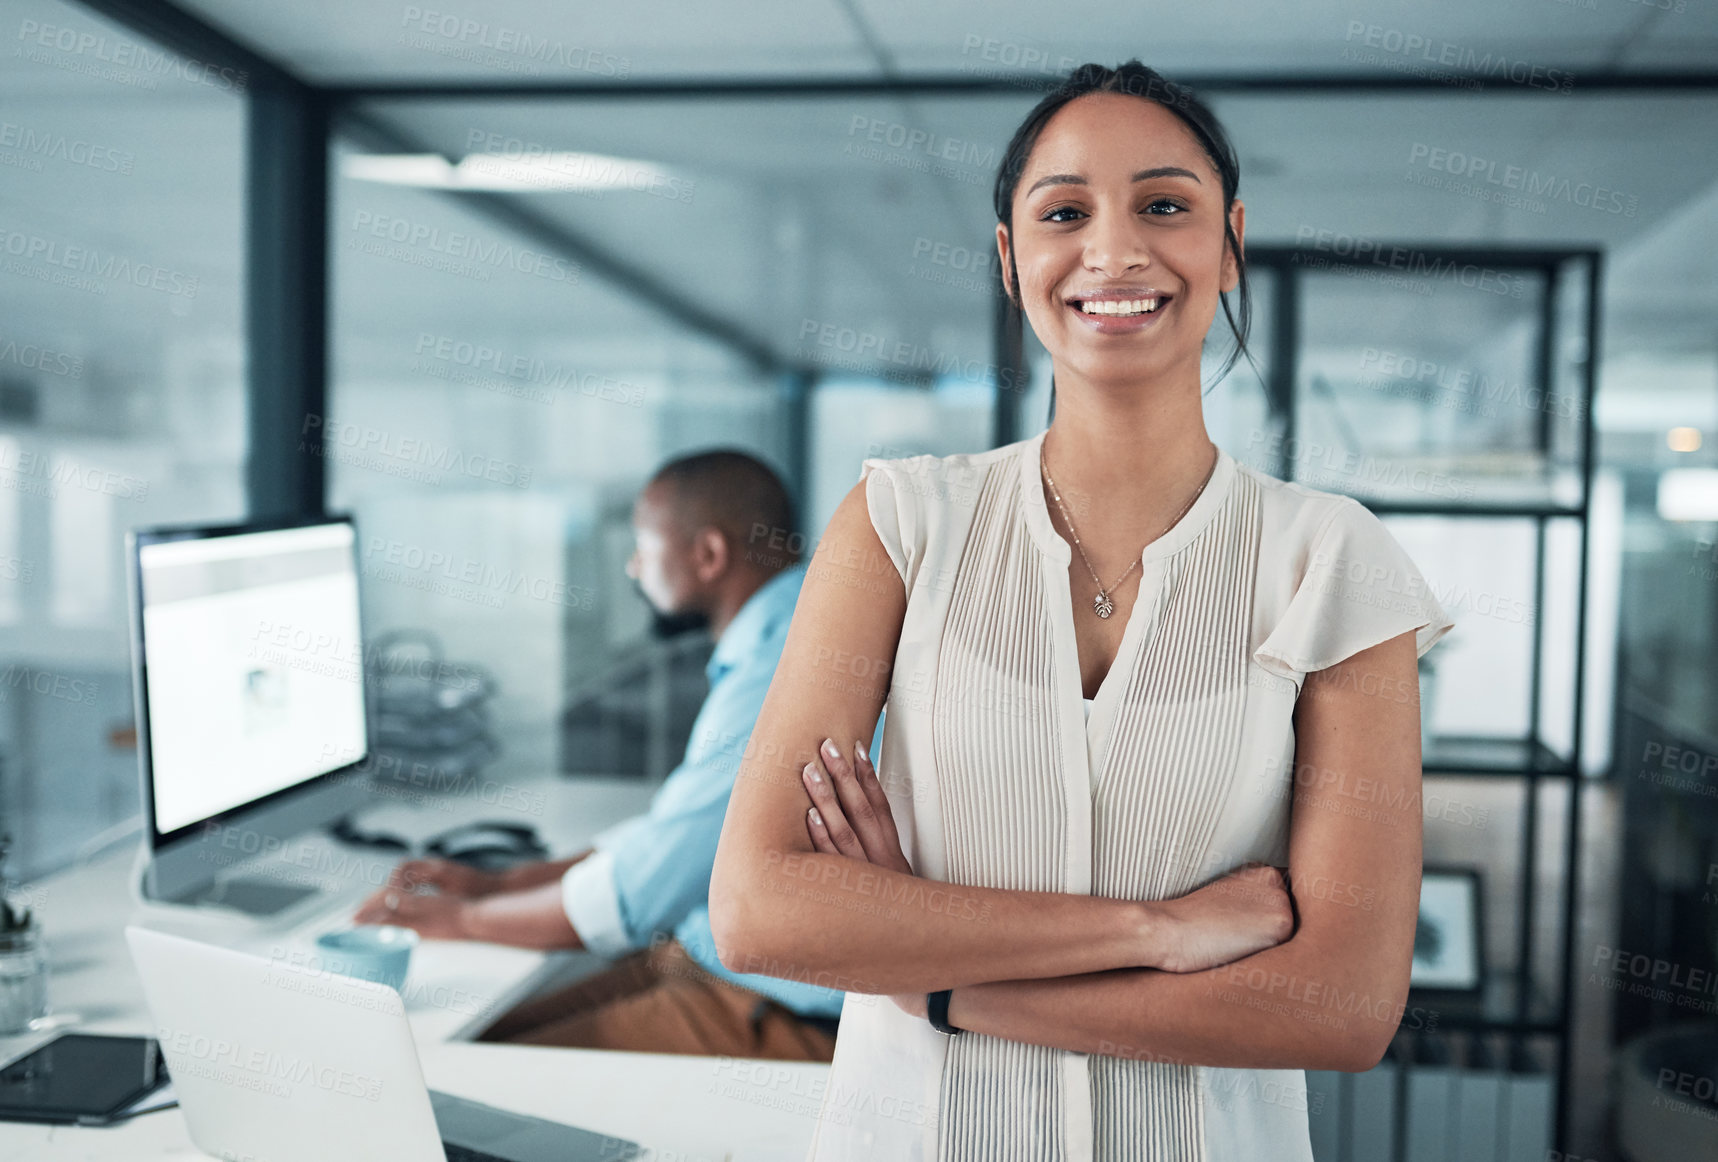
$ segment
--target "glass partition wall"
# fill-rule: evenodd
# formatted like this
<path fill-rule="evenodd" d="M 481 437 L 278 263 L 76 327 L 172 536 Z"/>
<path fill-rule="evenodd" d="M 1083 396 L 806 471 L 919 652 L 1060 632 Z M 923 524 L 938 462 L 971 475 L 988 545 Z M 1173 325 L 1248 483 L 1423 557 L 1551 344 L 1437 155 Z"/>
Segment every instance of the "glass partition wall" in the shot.
<path fill-rule="evenodd" d="M 126 529 L 142 525 L 243 519 L 246 449 L 243 199 L 246 99 L 242 77 L 231 70 L 203 68 L 61 0 L 26 0 L 7 6 L 5 64 L 0 69 L 0 833 L 13 837 L 8 871 L 27 880 L 134 831 L 140 809 L 132 718 L 124 543 Z"/>
<path fill-rule="evenodd" d="M 333 367 L 327 428 L 331 505 L 356 511 L 364 534 L 369 624 L 380 630 L 433 626 L 448 655 L 481 662 L 498 680 L 493 709 L 509 763 L 660 777 L 672 765 L 700 693 L 703 650 L 654 641 L 649 611 L 624 575 L 632 498 L 656 468 L 674 455 L 718 445 L 743 448 L 774 466 L 797 496 L 807 547 L 857 477 L 863 457 L 983 450 L 995 435 L 995 257 L 988 217 L 989 184 L 1017 101 L 904 102 L 881 97 L 821 100 L 366 102 L 346 120 L 332 163 Z M 877 212 L 853 215 L 856 198 Z"/>

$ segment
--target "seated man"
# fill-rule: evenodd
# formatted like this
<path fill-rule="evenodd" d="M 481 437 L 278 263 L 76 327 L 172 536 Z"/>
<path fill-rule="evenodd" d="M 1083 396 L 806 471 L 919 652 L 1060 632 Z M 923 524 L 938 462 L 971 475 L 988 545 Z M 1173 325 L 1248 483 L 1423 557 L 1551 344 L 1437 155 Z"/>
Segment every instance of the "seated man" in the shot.
<path fill-rule="evenodd" d="M 717 643 L 706 670 L 711 686 L 694 724 L 684 760 L 657 791 L 647 812 L 599 834 L 594 851 L 492 873 L 445 861 L 410 860 L 358 910 L 356 921 L 406 925 L 431 938 L 481 940 L 541 949 L 582 948 L 620 959 L 609 969 L 510 1011 L 482 1036 L 483 1040 L 638 1051 L 830 1061 L 844 993 L 803 982 L 732 972 L 716 956 L 706 907 L 716 847 L 737 769 L 782 652 L 804 571 L 794 554 L 779 549 L 792 526 L 792 505 L 778 477 L 761 462 L 739 452 L 715 451 L 682 458 L 665 465 L 638 496 L 632 515 L 636 547 L 626 569 L 652 606 L 665 615 L 705 614 Z M 756 528 L 782 531 L 760 537 Z"/>

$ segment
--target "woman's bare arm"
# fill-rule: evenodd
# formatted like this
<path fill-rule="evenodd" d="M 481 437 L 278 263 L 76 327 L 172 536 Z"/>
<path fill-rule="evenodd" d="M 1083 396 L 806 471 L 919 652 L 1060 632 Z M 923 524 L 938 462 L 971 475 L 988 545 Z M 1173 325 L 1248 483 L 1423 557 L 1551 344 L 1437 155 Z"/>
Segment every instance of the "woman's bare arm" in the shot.
<path fill-rule="evenodd" d="M 863 481 L 841 502 L 811 560 L 782 657 L 739 770 L 720 840 L 710 888 L 710 914 L 719 957 L 731 970 L 806 979 L 849 991 L 877 993 L 925 992 L 974 982 L 1052 977 L 1157 963 L 1164 944 L 1156 912 L 1149 904 L 1082 895 L 953 886 L 815 850 L 806 830 L 810 799 L 801 772 L 828 737 L 846 754 L 873 732 L 885 699 L 907 600 L 903 582 L 871 525 Z"/>
<path fill-rule="evenodd" d="M 1421 873 L 1422 817 L 1417 680 L 1413 634 L 1404 634 L 1307 678 L 1296 709 L 1297 744 L 1289 870 L 1301 924 L 1289 941 L 1223 967 L 1185 974 L 1130 970 L 1039 980 L 986 983 L 953 989 L 949 1018 L 955 1026 L 1009 1039 L 1089 1053 L 1209 1066 L 1365 1070 L 1378 1063 L 1404 1017 L 1415 1023 L 1426 1016 L 1406 1006 Z"/>

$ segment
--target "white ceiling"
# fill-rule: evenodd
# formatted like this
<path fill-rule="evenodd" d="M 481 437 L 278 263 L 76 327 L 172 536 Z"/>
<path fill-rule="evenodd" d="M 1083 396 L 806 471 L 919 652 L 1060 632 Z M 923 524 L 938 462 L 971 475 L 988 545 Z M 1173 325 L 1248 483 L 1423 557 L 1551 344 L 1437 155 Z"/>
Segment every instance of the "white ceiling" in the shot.
<path fill-rule="evenodd" d="M 690 203 L 630 193 L 524 195 L 533 209 L 684 291 L 792 358 L 806 320 L 827 321 L 965 357 L 988 357 L 991 312 L 985 269 L 975 281 L 957 258 L 940 266 L 925 260 L 930 247 L 967 248 L 987 263 L 994 220 L 989 208 L 990 180 L 1002 146 L 1033 98 L 1001 97 L 663 101 L 389 101 L 370 104 L 372 115 L 433 148 L 462 157 L 473 134 L 492 134 L 546 149 L 580 150 L 649 160 L 695 182 Z M 1718 99 L 1683 95 L 1614 94 L 1505 100 L 1455 96 L 1224 96 L 1215 102 L 1241 153 L 1250 243 L 1290 243 L 1315 230 L 1403 242 L 1596 246 L 1620 255 L 1718 184 L 1718 155 L 1687 146 L 1708 132 Z M 1412 160 L 1417 147 L 1454 150 L 1555 178 L 1616 190 L 1634 213 L 1608 213 L 1552 197 L 1536 208 L 1511 208 L 1407 180 L 1435 172 Z M 1657 265 L 1634 263 L 1612 294 L 1651 291 L 1655 307 L 1632 320 L 1656 341 L 1709 343 L 1718 297 L 1714 280 L 1698 280 L 1666 311 Z M 972 164 L 951 163 L 942 177 L 912 170 L 908 150 L 855 151 L 872 123 L 915 125 L 954 143 Z M 1718 217 L 1684 215 L 1685 242 L 1718 241 Z"/>
<path fill-rule="evenodd" d="M 395 0 L 298 0 L 291 4 L 257 4 L 249 0 L 181 0 L 193 12 L 312 80 L 345 83 L 423 80 L 529 81 L 864 75 L 1012 71 L 1020 60 L 1047 72 L 1084 60 L 1136 55 L 1168 73 L 1340 72 L 1357 66 L 1343 52 L 1365 42 L 1349 33 L 1354 21 L 1437 46 L 1493 53 L 1581 72 L 1605 67 L 1634 70 L 1711 67 L 1718 50 L 1718 14 L 1710 3 L 1665 1 L 1666 7 L 1613 0 L 1382 0 L 1269 4 L 1243 0 L 1066 7 L 1029 0 L 771 0 L 654 0 L 647 6 L 536 0 L 457 0 L 404 6 Z"/>

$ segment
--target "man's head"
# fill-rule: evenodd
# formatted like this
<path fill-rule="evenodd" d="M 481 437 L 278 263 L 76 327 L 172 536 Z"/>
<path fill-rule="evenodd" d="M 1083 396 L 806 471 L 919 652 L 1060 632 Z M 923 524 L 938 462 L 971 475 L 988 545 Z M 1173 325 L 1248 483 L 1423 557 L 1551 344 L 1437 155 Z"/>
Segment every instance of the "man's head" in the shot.
<path fill-rule="evenodd" d="M 681 457 L 663 466 L 640 493 L 632 512 L 635 548 L 626 568 L 648 601 L 662 615 L 720 615 L 724 606 L 735 607 L 771 576 L 796 562 L 797 554 L 780 547 L 795 542 L 793 505 L 780 479 L 769 467 L 750 455 L 732 450 L 717 450 Z"/>

